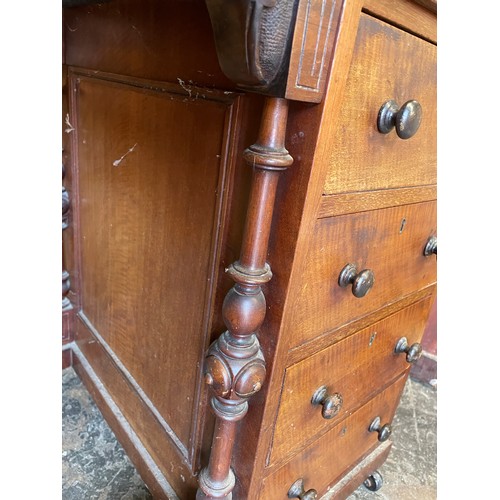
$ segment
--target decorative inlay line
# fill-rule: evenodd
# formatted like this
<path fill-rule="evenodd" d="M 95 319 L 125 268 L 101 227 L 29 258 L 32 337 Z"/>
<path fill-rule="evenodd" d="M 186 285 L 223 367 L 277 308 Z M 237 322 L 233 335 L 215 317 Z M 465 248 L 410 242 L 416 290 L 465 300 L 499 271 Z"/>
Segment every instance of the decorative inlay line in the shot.
<path fill-rule="evenodd" d="M 313 17 L 313 3 L 319 0 L 309 0 L 306 7 L 302 39 L 301 50 L 295 84 L 297 87 L 313 91 L 319 92 L 319 86 L 326 61 L 326 54 L 328 53 L 330 36 L 332 29 L 332 23 L 336 2 L 331 0 L 322 0 L 320 9 L 319 22 L 313 25 L 311 20 Z M 311 37 L 315 37 L 314 50 L 314 54 L 311 58 L 311 52 L 307 50 L 308 42 Z M 328 14 L 328 22 L 325 23 L 325 19 Z"/>

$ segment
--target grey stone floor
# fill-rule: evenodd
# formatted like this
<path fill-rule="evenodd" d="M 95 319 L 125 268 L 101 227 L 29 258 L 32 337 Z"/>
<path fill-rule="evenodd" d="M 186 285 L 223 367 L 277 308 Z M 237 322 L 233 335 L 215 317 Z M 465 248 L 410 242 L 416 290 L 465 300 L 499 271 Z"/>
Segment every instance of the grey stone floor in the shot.
<path fill-rule="evenodd" d="M 68 368 L 62 371 L 62 500 L 148 500 L 152 497 L 89 395 L 72 368 Z M 347 500 L 433 500 L 437 498 L 436 419 L 437 393 L 436 389 L 410 379 L 407 383 L 393 423 L 393 447 L 388 459 L 380 469 L 384 483 L 380 491 L 372 492 L 361 486 Z"/>

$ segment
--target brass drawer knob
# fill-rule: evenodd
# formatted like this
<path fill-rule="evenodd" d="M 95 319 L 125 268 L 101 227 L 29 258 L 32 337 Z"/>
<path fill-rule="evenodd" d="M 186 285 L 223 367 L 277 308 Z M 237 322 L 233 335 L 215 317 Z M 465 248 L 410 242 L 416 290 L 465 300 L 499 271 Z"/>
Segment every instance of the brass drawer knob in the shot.
<path fill-rule="evenodd" d="M 422 347 L 420 343 L 415 343 L 410 346 L 407 341 L 406 337 L 401 337 L 398 341 L 395 347 L 395 353 L 406 353 L 406 360 L 408 363 L 412 363 L 416 361 L 420 358 L 422 351 Z"/>
<path fill-rule="evenodd" d="M 346 287 L 352 283 L 352 292 L 355 297 L 360 298 L 364 297 L 371 289 L 374 283 L 374 274 L 372 270 L 368 269 L 363 270 L 358 273 L 356 264 L 348 263 L 342 270 L 339 276 L 338 283 L 341 287 Z"/>
<path fill-rule="evenodd" d="M 388 100 L 379 110 L 377 121 L 377 126 L 380 133 L 385 134 L 389 133 L 394 127 L 398 136 L 402 139 L 408 139 L 415 135 L 421 123 L 422 112 L 422 108 L 419 102 L 415 100 L 408 101 L 399 108 L 398 104 L 393 100 Z"/>
<path fill-rule="evenodd" d="M 288 498 L 298 498 L 302 500 L 315 500 L 317 497 L 317 491 L 313 489 L 306 491 L 305 490 L 303 481 L 302 477 L 293 483 L 290 488 L 288 492 Z"/>
<path fill-rule="evenodd" d="M 424 253 L 423 251 L 424 256 L 428 256 L 433 255 L 431 254 L 437 255 L 437 237 L 435 236 L 431 236 L 428 240 L 424 248 Z"/>
<path fill-rule="evenodd" d="M 381 427 L 381 420 L 378 415 L 371 423 L 368 430 L 371 432 L 378 432 L 378 441 L 382 442 L 386 441 L 390 436 L 392 432 L 391 424 L 386 424 Z"/>
<path fill-rule="evenodd" d="M 323 419 L 330 419 L 337 415 L 342 407 L 343 401 L 342 395 L 339 393 L 335 393 L 328 395 L 327 386 L 320 386 L 315 392 L 312 397 L 311 402 L 314 405 L 323 405 L 322 412 L 321 411 Z"/>

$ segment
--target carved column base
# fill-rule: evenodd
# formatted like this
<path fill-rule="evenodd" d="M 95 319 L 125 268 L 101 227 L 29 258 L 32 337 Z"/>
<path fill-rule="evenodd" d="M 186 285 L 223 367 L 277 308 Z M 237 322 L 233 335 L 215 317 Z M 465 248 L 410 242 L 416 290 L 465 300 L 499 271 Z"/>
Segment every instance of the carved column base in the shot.
<path fill-rule="evenodd" d="M 219 499 L 232 500 L 232 491 L 234 488 L 236 480 L 232 469 L 229 470 L 229 473 L 223 481 L 214 481 L 210 476 L 208 469 L 202 469 L 198 477 L 199 487 L 196 496 L 197 500 Z"/>

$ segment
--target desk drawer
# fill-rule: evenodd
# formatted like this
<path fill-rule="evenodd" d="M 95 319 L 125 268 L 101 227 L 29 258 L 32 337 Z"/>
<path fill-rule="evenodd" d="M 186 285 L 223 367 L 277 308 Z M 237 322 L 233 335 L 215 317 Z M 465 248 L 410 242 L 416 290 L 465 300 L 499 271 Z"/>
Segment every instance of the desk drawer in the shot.
<path fill-rule="evenodd" d="M 391 422 L 401 395 L 406 379 L 405 374 L 384 391 L 371 400 L 356 412 L 349 416 L 275 472 L 264 479 L 262 489 L 259 498 L 278 500 L 287 498 L 287 493 L 290 487 L 297 479 L 302 478 L 307 489 L 314 488 L 319 493 L 318 498 L 330 487 L 350 468 L 359 462 L 379 444 L 379 433 L 369 430 L 370 424 L 379 416 L 382 427 Z"/>
<path fill-rule="evenodd" d="M 427 202 L 317 220 L 314 236 L 311 241 L 305 268 L 301 277 L 288 325 L 292 348 L 299 345 L 327 331 L 333 330 L 377 310 L 410 294 L 433 284 L 436 279 L 436 255 L 424 256 L 424 249 L 429 238 L 436 235 L 436 201 Z M 358 274 L 366 268 L 373 272 L 374 281 L 370 291 L 363 297 L 354 297 L 355 286 L 339 286 L 339 277 L 347 264 L 355 264 Z"/>
<path fill-rule="evenodd" d="M 298 451 L 362 405 L 382 387 L 395 379 L 410 366 L 405 353 L 396 353 L 395 348 L 401 338 L 405 337 L 409 346 L 420 342 L 432 302 L 432 297 L 428 297 L 344 339 L 287 369 L 274 435 L 271 457 L 271 465 Z M 321 387 L 325 387 L 327 396 L 331 398 L 324 406 L 312 404 L 312 397 Z M 328 404 L 334 404 L 338 411 L 328 415 Z"/>
<path fill-rule="evenodd" d="M 330 153 L 327 158 L 329 168 L 324 188 L 325 194 L 374 190 L 436 184 L 436 46 L 362 13 L 352 61 L 337 125 L 333 129 Z M 414 136 L 408 139 L 401 139 L 394 129 L 386 134 L 380 133 L 377 126 L 378 113 L 383 104 L 389 100 L 394 100 L 400 108 L 406 101 L 415 100 L 421 105 L 421 124 Z"/>

